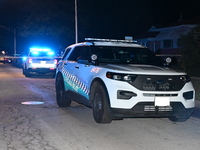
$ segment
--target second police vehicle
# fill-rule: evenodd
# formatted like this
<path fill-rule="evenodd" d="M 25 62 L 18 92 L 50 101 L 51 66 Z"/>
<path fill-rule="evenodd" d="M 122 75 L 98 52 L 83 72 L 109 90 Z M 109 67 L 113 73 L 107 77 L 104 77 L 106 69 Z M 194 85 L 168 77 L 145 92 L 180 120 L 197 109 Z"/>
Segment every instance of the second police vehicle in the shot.
<path fill-rule="evenodd" d="M 50 73 L 54 76 L 55 74 L 57 62 L 58 60 L 55 56 L 55 52 L 50 49 L 46 48 L 30 48 L 30 50 L 27 57 L 24 58 L 23 67 L 23 74 L 27 77 L 28 77 L 35 73 L 40 74 L 45 74 Z"/>
<path fill-rule="evenodd" d="M 59 62 L 57 67 L 55 81 L 57 104 L 61 107 L 66 107 L 70 106 L 72 100 L 86 105 L 92 107 L 94 120 L 98 123 L 109 123 L 115 119 L 121 119 L 129 117 L 166 117 L 173 121 L 186 121 L 191 115 L 195 107 L 195 92 L 189 76 L 185 73 L 180 71 L 175 71 L 160 65 L 160 60 L 156 57 L 152 51 L 143 46 L 137 44 L 132 41 L 122 40 L 100 39 L 94 39 L 88 38 L 85 42 L 72 45 L 66 48 L 62 58 Z"/>

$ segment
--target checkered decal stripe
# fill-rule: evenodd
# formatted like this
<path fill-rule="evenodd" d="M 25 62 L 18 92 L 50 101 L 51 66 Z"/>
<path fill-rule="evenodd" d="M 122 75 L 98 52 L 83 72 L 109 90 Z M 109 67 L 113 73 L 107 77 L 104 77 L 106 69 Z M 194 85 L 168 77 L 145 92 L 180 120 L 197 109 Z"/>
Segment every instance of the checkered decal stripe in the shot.
<path fill-rule="evenodd" d="M 86 85 L 77 78 L 70 73 L 63 67 L 62 69 L 62 73 L 70 79 L 68 80 L 70 80 L 75 84 L 87 95 L 89 94 L 89 91 Z"/>

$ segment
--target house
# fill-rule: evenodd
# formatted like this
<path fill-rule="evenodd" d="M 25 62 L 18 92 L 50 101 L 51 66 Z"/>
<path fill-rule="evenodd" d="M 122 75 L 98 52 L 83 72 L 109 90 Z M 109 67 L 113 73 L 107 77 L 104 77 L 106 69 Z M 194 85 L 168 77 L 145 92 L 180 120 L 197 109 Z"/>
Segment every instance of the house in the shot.
<path fill-rule="evenodd" d="M 185 35 L 186 34 L 199 24 L 200 24 L 200 18 L 197 18 L 193 19 L 184 21 L 182 20 L 178 22 L 175 24 L 166 26 L 158 27 L 153 26 L 145 33 L 135 38 L 135 39 L 138 43 L 147 47 L 151 50 L 155 52 L 157 54 L 176 55 L 180 55 L 180 49 L 179 40 L 181 35 Z"/>

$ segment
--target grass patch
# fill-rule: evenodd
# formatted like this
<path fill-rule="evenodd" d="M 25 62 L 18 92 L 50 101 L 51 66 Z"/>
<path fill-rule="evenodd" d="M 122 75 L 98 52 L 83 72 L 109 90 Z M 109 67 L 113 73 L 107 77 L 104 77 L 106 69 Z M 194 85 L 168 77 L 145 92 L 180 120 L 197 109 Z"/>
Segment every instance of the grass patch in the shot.
<path fill-rule="evenodd" d="M 192 83 L 194 87 L 195 91 L 195 99 L 200 101 L 200 78 L 192 78 Z"/>

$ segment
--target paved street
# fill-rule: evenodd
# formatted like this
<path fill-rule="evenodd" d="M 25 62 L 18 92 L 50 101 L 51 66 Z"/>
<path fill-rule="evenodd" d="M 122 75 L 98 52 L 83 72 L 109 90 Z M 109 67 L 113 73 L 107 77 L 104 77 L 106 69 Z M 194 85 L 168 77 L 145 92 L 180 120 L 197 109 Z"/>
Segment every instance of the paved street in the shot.
<path fill-rule="evenodd" d="M 0 63 L 0 136 L 0 150 L 123 150 L 199 150 L 200 146 L 200 108 L 197 107 L 192 117 L 188 121 L 181 123 L 174 123 L 165 118 L 138 118 L 126 119 L 118 121 L 114 121 L 110 124 L 97 124 L 94 120 L 92 114 L 92 109 L 76 103 L 72 103 L 72 106 L 68 108 L 59 108 L 56 103 L 54 82 L 53 78 L 46 76 L 34 76 L 26 79 L 22 74 L 22 69 L 13 67 L 9 64 L 4 64 Z"/>

